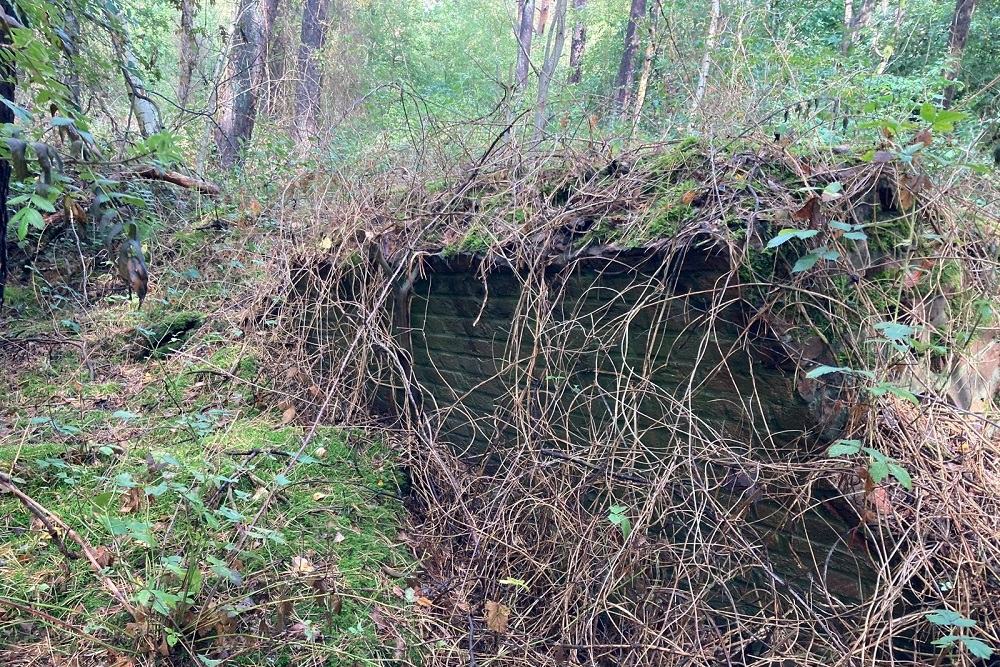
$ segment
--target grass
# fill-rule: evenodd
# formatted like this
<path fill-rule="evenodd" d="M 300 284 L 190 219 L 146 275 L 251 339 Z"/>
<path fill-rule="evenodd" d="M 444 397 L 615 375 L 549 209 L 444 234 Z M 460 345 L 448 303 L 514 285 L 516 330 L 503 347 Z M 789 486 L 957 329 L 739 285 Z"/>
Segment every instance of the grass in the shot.
<path fill-rule="evenodd" d="M 0 495 L 0 654 L 0 664 L 13 664 L 34 654 L 81 656 L 98 644 L 79 635 L 95 637 L 138 664 L 152 664 L 156 654 L 169 654 L 176 664 L 293 665 L 297 664 L 362 665 L 412 654 L 406 619 L 420 612 L 405 591 L 416 564 L 399 537 L 405 516 L 401 499 L 403 480 L 391 446 L 379 436 L 320 425 L 306 442 L 307 428 L 289 419 L 267 398 L 271 380 L 244 331 L 220 317 L 232 285 L 220 292 L 214 280 L 154 292 L 144 312 L 112 296 L 85 313 L 56 313 L 53 322 L 71 315 L 81 330 L 61 333 L 87 342 L 89 365 L 74 346 L 37 346 L 2 361 L 11 370 L 0 381 L 0 470 L 16 479 L 18 487 L 68 524 L 101 554 L 103 570 L 100 576 L 83 559 L 67 560 L 43 525 L 10 494 Z M 136 333 L 179 320 L 200 322 L 183 341 L 146 360 L 132 353 Z M 113 580 L 142 612 L 135 619 L 109 596 L 100 577 Z M 43 313 L 24 289 L 16 290 L 20 313 Z M 34 317 L 13 324 L 12 339 L 25 330 L 36 335 L 44 329 Z M 37 612 L 10 611 L 12 602 Z M 171 268 L 180 277 L 185 267 Z"/>

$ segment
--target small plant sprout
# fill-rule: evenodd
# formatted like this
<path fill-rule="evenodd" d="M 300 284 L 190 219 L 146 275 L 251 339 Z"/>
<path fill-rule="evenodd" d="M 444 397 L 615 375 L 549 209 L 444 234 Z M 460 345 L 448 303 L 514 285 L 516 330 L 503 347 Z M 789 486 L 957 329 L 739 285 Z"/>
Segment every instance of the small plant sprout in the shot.
<path fill-rule="evenodd" d="M 628 539 L 632 529 L 631 522 L 626 513 L 627 507 L 620 505 L 612 505 L 609 509 L 608 520 L 614 525 L 618 526 L 624 539 Z"/>
<path fill-rule="evenodd" d="M 891 475 L 907 490 L 912 490 L 912 479 L 908 471 L 897 462 L 876 449 L 865 446 L 858 440 L 852 440 L 840 439 L 833 443 L 827 451 L 827 455 L 832 458 L 854 456 L 863 453 L 868 456 L 868 464 L 867 471 L 872 483 L 879 484 Z"/>
<path fill-rule="evenodd" d="M 993 647 L 979 639 L 962 635 L 958 635 L 952 632 L 933 641 L 932 644 L 943 649 L 952 649 L 959 643 L 977 659 L 988 660 L 994 653 Z M 963 630 L 971 630 L 977 626 L 977 622 L 953 610 L 940 609 L 925 614 L 925 618 L 935 626 L 946 628 L 955 628 Z"/>

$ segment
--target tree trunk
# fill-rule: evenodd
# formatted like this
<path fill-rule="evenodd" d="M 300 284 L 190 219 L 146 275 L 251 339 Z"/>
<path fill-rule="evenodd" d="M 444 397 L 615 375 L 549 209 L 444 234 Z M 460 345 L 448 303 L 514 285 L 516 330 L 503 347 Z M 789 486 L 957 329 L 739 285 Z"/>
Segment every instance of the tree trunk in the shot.
<path fill-rule="evenodd" d="M 963 54 L 968 37 L 973 13 L 976 5 L 976 0 L 957 0 L 951 24 L 949 39 L 949 54 L 944 75 L 949 81 L 954 82 L 960 74 Z M 953 82 L 944 92 L 942 105 L 945 109 L 951 106 L 956 92 L 956 87 Z"/>
<path fill-rule="evenodd" d="M 615 115 L 626 113 L 631 95 L 635 69 L 635 56 L 638 44 L 637 33 L 638 24 L 645 14 L 646 0 L 632 0 L 629 18 L 625 34 L 625 45 L 616 79 L 615 87 L 614 110 Z"/>
<path fill-rule="evenodd" d="M 643 62 L 637 89 L 633 113 L 631 137 L 636 135 L 642 112 L 654 61 L 658 45 L 657 40 L 657 30 L 658 13 L 654 12 L 650 19 L 648 42 L 644 53 Z"/>
<path fill-rule="evenodd" d="M 194 31 L 194 20 L 197 13 L 197 0 L 180 0 L 180 22 L 178 34 L 179 46 L 179 74 L 177 92 L 177 105 L 183 109 L 187 107 L 192 87 L 193 74 L 197 64 L 199 55 L 198 43 Z"/>
<path fill-rule="evenodd" d="M 68 103 L 78 112 L 81 108 L 81 84 L 77 60 L 79 56 L 79 46 L 80 30 L 79 21 L 76 14 L 69 8 L 64 14 L 63 29 L 64 37 L 62 41 L 63 54 L 65 58 L 67 67 L 65 81 L 69 95 Z"/>
<path fill-rule="evenodd" d="M 284 70 L 283 66 L 279 66 L 282 62 L 283 50 L 275 47 L 275 25 L 279 16 L 279 10 L 285 5 L 277 0 L 261 0 L 261 25 L 263 54 L 261 60 L 260 76 L 256 79 L 263 84 L 265 98 L 262 102 L 267 113 L 277 113 L 276 101 L 280 98 L 280 83 Z"/>
<path fill-rule="evenodd" d="M 544 36 L 547 25 L 550 8 L 550 0 L 540 0 L 536 28 L 536 33 L 540 36 Z"/>
<path fill-rule="evenodd" d="M 533 32 L 533 21 L 535 6 L 535 0 L 519 0 L 519 22 L 517 34 L 518 50 L 515 73 L 515 84 L 516 90 L 521 91 L 526 86 L 530 65 L 531 47 Z"/>
<path fill-rule="evenodd" d="M 706 91 L 709 72 L 715 48 L 721 21 L 721 0 L 712 0 L 710 20 L 704 53 L 699 71 L 699 77 L 692 106 L 692 115 L 697 112 L 700 107 Z"/>
<path fill-rule="evenodd" d="M 580 82 L 582 78 L 582 56 L 585 48 L 586 40 L 586 26 L 584 18 L 582 14 L 586 6 L 587 0 L 574 0 L 574 7 L 576 19 L 571 40 L 570 57 L 569 65 L 571 70 L 567 81 L 572 84 L 576 84 Z"/>
<path fill-rule="evenodd" d="M 8 160 L 0 160 L 0 315 L 4 306 L 5 289 L 8 272 L 7 257 L 7 230 L 9 223 L 8 199 L 11 170 L 11 166 Z M 16 73 L 12 59 L 4 58 L 0 60 L 0 97 L 12 104 L 15 96 Z M 14 119 L 13 108 L 5 104 L 0 104 L 0 123 L 13 123 Z M 5 29 L 0 32 L 0 50 L 6 51 L 11 44 L 10 31 Z M 9 16 L 15 15 L 10 0 L 0 0 L 0 8 Z"/>
<path fill-rule="evenodd" d="M 853 40 L 854 10 L 853 0 L 845 0 L 844 11 L 844 25 L 841 46 L 841 51 L 844 56 L 849 53 Z"/>
<path fill-rule="evenodd" d="M 241 150 L 251 137 L 256 118 L 257 104 L 254 74 L 260 60 L 263 36 L 260 29 L 261 25 L 257 0 L 240 0 L 234 25 L 234 32 L 226 74 L 226 94 L 223 98 L 222 118 L 215 132 L 220 164 L 224 168 L 229 168 L 241 162 Z"/>
<path fill-rule="evenodd" d="M 303 12 L 300 47 L 298 57 L 299 76 L 296 95 L 296 139 L 300 146 L 308 145 L 317 133 L 317 117 L 319 106 L 322 73 L 319 61 L 319 53 L 325 41 L 327 15 L 330 0 L 306 0 Z"/>
<path fill-rule="evenodd" d="M 534 141 L 540 140 L 546 123 L 545 112 L 551 83 L 563 51 L 565 40 L 565 28 L 567 8 L 567 0 L 557 0 L 555 10 L 553 25 L 545 51 L 542 69 L 540 74 L 534 122 Z"/>
<path fill-rule="evenodd" d="M 132 110 L 138 122 L 141 135 L 146 138 L 161 131 L 163 127 L 159 109 L 150 96 L 140 75 L 140 66 L 137 58 L 129 43 L 120 39 L 120 47 L 119 56 L 122 60 L 120 67 L 125 80 Z"/>

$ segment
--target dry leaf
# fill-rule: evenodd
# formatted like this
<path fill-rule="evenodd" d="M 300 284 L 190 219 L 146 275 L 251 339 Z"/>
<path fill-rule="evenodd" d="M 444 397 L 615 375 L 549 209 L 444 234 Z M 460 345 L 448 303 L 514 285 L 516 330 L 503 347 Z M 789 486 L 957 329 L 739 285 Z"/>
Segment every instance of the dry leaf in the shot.
<path fill-rule="evenodd" d="M 137 487 L 132 487 L 125 492 L 122 503 L 119 509 L 120 513 L 125 514 L 129 514 L 135 511 L 141 507 L 145 494 L 141 488 Z"/>
<path fill-rule="evenodd" d="M 681 198 L 681 203 L 685 205 L 691 205 L 697 196 L 698 192 L 697 190 L 688 190 Z"/>
<path fill-rule="evenodd" d="M 433 605 L 432 601 L 426 597 L 422 596 L 416 596 L 414 600 L 415 603 L 426 608 L 431 608 Z M 504 625 L 506 628 L 506 621 L 504 621 Z"/>
<path fill-rule="evenodd" d="M 94 560 L 102 568 L 108 567 L 115 562 L 115 557 L 114 553 L 106 547 L 102 545 L 95 548 L 94 553 Z"/>
<path fill-rule="evenodd" d="M 318 447 L 314 452 L 314 457 L 320 459 L 326 458 L 327 453 L 326 448 L 322 447 Z"/>
<path fill-rule="evenodd" d="M 499 634 L 506 634 L 510 611 L 508 607 L 495 601 L 487 601 L 485 604 L 485 616 L 488 629 Z"/>
<path fill-rule="evenodd" d="M 320 492 L 316 492 L 312 495 L 312 499 L 314 502 L 318 502 L 328 497 L 328 494 L 327 494 Z"/>
<path fill-rule="evenodd" d="M 300 556 L 293 556 L 291 559 L 291 564 L 290 571 L 296 575 L 306 575 L 314 572 L 315 568 L 308 559 Z"/>
<path fill-rule="evenodd" d="M 813 196 L 800 209 L 793 213 L 792 218 L 798 220 L 807 220 L 814 223 L 818 221 L 820 198 Z"/>
<path fill-rule="evenodd" d="M 281 424 L 284 425 L 290 423 L 294 418 L 296 414 L 296 409 L 293 407 L 289 407 L 282 412 Z"/>
<path fill-rule="evenodd" d="M 930 130 L 925 128 L 916 134 L 912 143 L 923 143 L 925 147 L 929 147 L 933 140 L 932 134 Z"/>
<path fill-rule="evenodd" d="M 338 543 L 342 542 L 346 539 L 344 535 L 339 531 L 337 531 L 334 538 L 334 543 Z"/>

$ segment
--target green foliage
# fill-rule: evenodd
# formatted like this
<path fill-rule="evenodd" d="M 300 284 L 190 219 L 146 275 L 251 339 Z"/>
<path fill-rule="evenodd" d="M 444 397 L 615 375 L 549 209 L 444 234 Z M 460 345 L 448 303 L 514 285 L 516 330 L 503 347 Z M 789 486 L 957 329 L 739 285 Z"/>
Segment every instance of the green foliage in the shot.
<path fill-rule="evenodd" d="M 873 483 L 878 484 L 890 476 L 894 477 L 905 489 L 912 490 L 912 479 L 908 471 L 897 462 L 876 449 L 865 446 L 858 440 L 839 439 L 828 448 L 827 455 L 832 458 L 854 456 L 863 453 L 867 455 L 869 460 L 867 469 L 869 477 Z"/>

